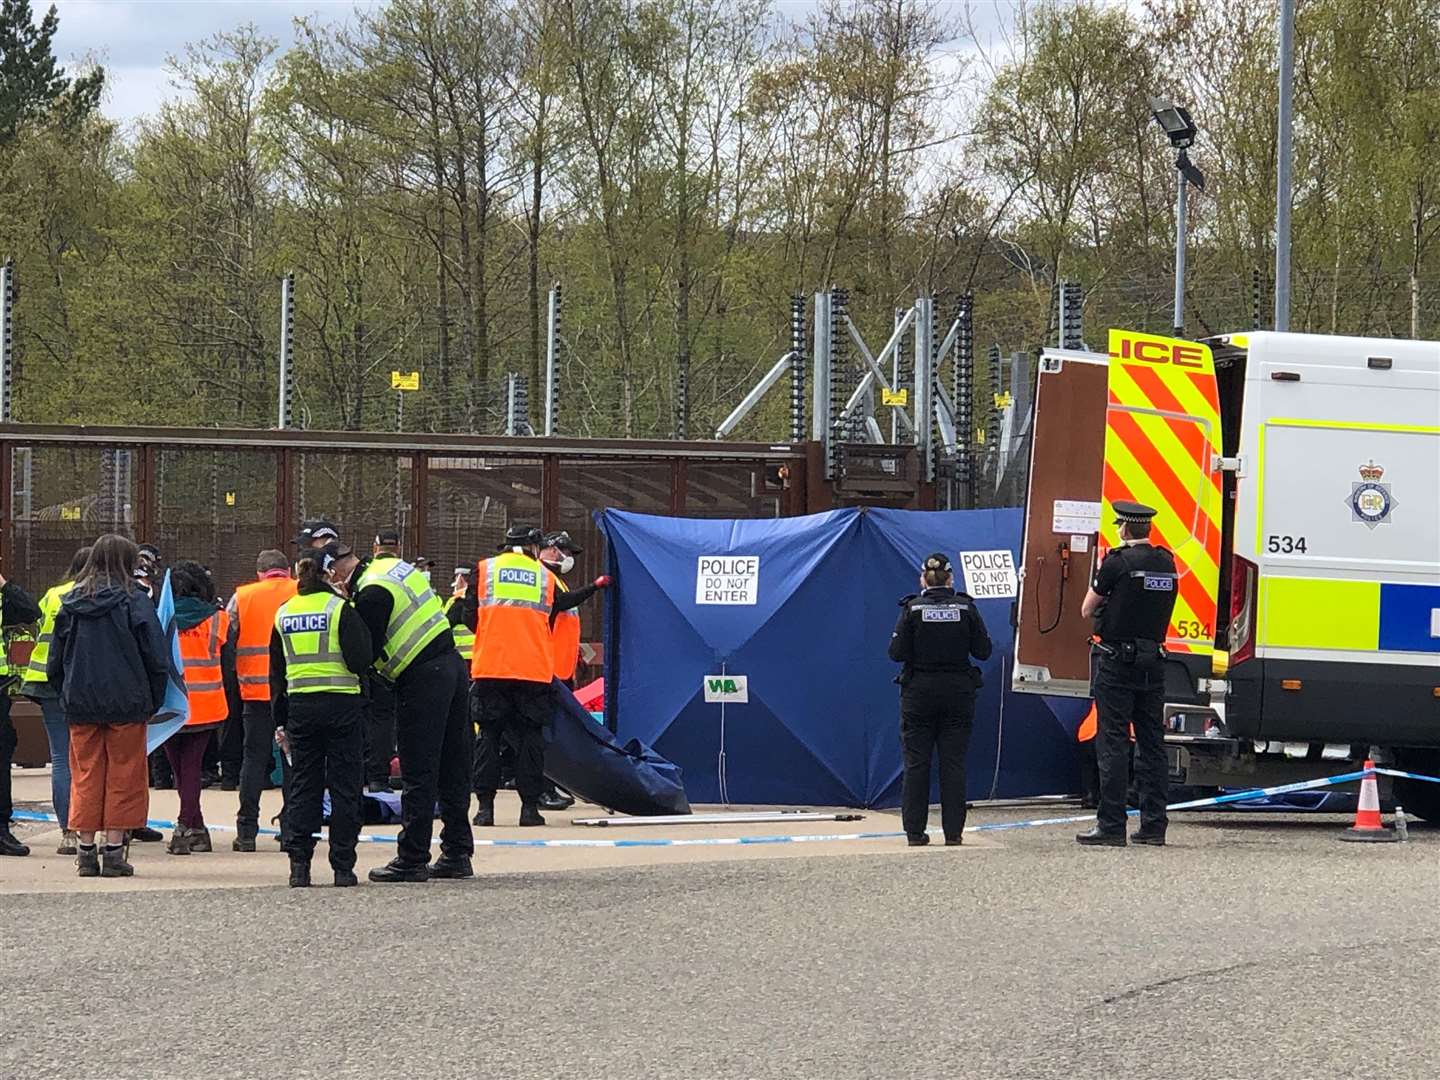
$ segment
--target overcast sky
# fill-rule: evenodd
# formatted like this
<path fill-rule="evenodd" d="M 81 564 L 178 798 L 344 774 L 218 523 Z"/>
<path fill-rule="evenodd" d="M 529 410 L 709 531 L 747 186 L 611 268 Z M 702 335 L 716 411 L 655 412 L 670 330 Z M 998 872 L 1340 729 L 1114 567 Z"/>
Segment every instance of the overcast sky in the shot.
<path fill-rule="evenodd" d="M 126 124 L 151 111 L 171 92 L 165 68 L 167 57 L 182 54 L 186 44 L 248 22 L 287 46 L 293 39 L 293 19 L 298 16 L 318 16 L 327 22 L 350 20 L 357 7 L 374 7 L 380 0 L 54 0 L 61 21 L 56 50 L 63 63 L 72 65 L 88 57 L 100 61 L 107 69 L 107 98 L 103 111 Z M 972 0 L 977 21 L 992 26 L 1005 18 L 1015 0 Z M 801 18 L 816 0 L 776 0 L 774 8 L 793 18 Z M 942 0 L 944 5 L 963 15 L 967 0 Z M 49 0 L 31 0 L 38 20 Z"/>

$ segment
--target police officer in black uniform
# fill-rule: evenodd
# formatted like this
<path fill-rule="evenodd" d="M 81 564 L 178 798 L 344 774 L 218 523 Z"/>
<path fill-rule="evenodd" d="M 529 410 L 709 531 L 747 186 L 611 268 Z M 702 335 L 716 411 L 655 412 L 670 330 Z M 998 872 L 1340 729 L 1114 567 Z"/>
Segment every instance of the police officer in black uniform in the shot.
<path fill-rule="evenodd" d="M 1173 553 L 1148 541 L 1155 509 L 1138 503 L 1123 501 L 1114 503 L 1122 545 L 1110 551 L 1103 560 L 1083 604 L 1081 613 L 1096 620 L 1093 689 L 1098 719 L 1097 754 L 1100 776 L 1100 797 L 1096 826 L 1076 838 L 1084 846 L 1126 846 L 1126 807 L 1130 728 L 1133 724 L 1135 743 L 1135 776 L 1141 811 L 1141 827 L 1131 838 L 1137 843 L 1158 846 L 1165 844 L 1168 769 L 1163 742 L 1164 643 L 1177 595 L 1178 579 Z"/>
<path fill-rule="evenodd" d="M 902 787 L 902 821 L 910 846 L 922 846 L 930 842 L 927 831 L 932 757 L 938 748 L 942 825 L 947 847 L 961 844 L 966 813 L 965 762 L 981 675 L 969 658 L 984 660 L 991 656 L 992 642 L 971 596 L 955 592 L 952 565 L 943 553 L 929 555 L 921 569 L 921 593 L 901 599 L 902 611 L 889 644 L 889 659 L 905 664 L 897 681 L 901 687 L 901 738 L 904 767 Z"/>

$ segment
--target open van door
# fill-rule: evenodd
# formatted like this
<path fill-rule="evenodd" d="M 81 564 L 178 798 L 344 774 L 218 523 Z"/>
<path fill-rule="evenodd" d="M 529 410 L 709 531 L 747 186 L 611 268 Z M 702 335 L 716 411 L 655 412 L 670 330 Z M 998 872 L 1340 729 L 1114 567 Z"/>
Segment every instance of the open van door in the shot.
<path fill-rule="evenodd" d="M 1107 399 L 1107 358 L 1099 354 L 1050 349 L 1041 354 L 1037 374 L 1019 592 L 1015 614 L 1016 636 L 1013 689 L 1060 696 L 1089 696 L 1089 621 L 1079 614 L 1093 571 L 1093 559 L 1100 528 Z"/>
<path fill-rule="evenodd" d="M 1055 350 L 1042 353 L 1037 380 L 1019 598 L 1017 602 L 1014 689 L 1056 695 L 1089 696 L 1091 623 L 1080 615 L 1081 604 L 1101 557 L 1120 542 L 1112 508 L 1116 500 L 1138 501 L 1157 508 L 1151 539 L 1176 554 L 1180 593 L 1165 644 L 1172 658 L 1182 663 L 1189 678 L 1167 678 L 1167 699 L 1200 701 L 1198 680 L 1210 677 L 1217 627 L 1217 601 L 1222 547 L 1221 428 L 1214 360 L 1209 348 L 1193 342 L 1112 329 L 1108 356 Z"/>
<path fill-rule="evenodd" d="M 1222 540 L 1221 425 L 1214 360 L 1210 348 L 1196 342 L 1111 329 L 1102 492 L 1101 554 L 1120 543 L 1113 510 L 1115 501 L 1136 501 L 1156 508 L 1151 540 L 1174 553 L 1179 574 L 1177 601 L 1164 645 L 1170 654 L 1183 659 L 1193 679 L 1208 678 L 1215 645 Z"/>

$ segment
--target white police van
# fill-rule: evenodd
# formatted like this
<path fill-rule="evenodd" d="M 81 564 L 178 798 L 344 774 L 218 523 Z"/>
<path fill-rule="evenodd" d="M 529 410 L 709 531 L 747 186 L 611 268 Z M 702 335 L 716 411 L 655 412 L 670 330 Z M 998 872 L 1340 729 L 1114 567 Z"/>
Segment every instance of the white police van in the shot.
<path fill-rule="evenodd" d="M 1193 559 L 1192 595 L 1212 597 L 1213 624 L 1203 612 L 1193 623 L 1205 647 L 1172 655 L 1167 665 L 1167 734 L 1175 779 L 1191 784 L 1234 787 L 1279 783 L 1343 771 L 1371 752 L 1416 772 L 1440 776 L 1440 343 L 1251 331 L 1209 339 L 1219 414 L 1218 446 L 1209 446 L 1210 482 L 1220 486 L 1220 528 L 1209 559 Z M 1098 506 L 1101 486 L 1114 478 L 1105 439 L 1109 356 L 1049 350 L 1040 362 L 1017 627 L 1015 689 L 1049 693 L 1089 694 L 1081 642 L 1091 629 L 1077 614 L 1088 573 L 1073 573 L 1071 563 L 1087 567 L 1096 537 L 1081 533 L 1077 507 Z M 1401 781 L 1397 796 L 1409 810 L 1440 821 L 1440 785 Z M 1164 377 L 1202 378 L 1192 370 Z"/>

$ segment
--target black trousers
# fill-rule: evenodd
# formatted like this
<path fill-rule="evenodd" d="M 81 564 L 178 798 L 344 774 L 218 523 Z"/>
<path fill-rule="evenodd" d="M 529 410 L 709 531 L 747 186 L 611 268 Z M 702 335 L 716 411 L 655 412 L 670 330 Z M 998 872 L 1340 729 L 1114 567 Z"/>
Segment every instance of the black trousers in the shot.
<path fill-rule="evenodd" d="M 239 777 L 239 803 L 236 821 L 237 833 L 240 838 L 253 839 L 257 835 L 260 798 L 273 767 L 273 751 L 276 726 L 269 701 L 245 700 L 242 709 L 244 754 Z M 282 788 L 285 800 L 281 815 L 280 831 L 283 840 L 287 835 L 291 777 L 291 767 L 281 755 Z"/>
<path fill-rule="evenodd" d="M 12 700 L 7 692 L 0 691 L 0 831 L 9 830 L 13 810 L 12 781 L 11 770 L 14 753 L 18 743 L 18 738 L 11 719 Z"/>
<path fill-rule="evenodd" d="M 500 784 L 502 748 L 508 741 L 515 749 L 515 784 L 523 804 L 534 804 L 544 789 L 545 725 L 552 719 L 554 704 L 552 684 L 521 680 L 480 679 L 471 684 L 480 736 L 475 754 L 474 781 L 476 795 L 483 802 L 493 801 Z"/>
<path fill-rule="evenodd" d="M 966 755 L 973 725 L 975 695 L 969 674 L 915 672 L 901 691 L 901 742 L 904 768 L 902 782 L 902 823 L 907 834 L 915 836 L 926 832 L 928 821 L 931 764 L 938 751 L 942 826 L 946 839 L 960 837 L 966 820 Z"/>
<path fill-rule="evenodd" d="M 224 779 L 237 781 L 243 769 L 244 753 L 244 729 L 243 706 L 241 713 L 228 718 L 218 732 L 220 773 Z"/>
<path fill-rule="evenodd" d="M 286 729 L 293 761 L 287 810 L 292 835 L 288 847 L 292 862 L 309 862 L 322 821 L 323 795 L 328 786 L 330 797 L 329 861 L 334 871 L 352 871 L 356 861 L 356 844 L 360 829 L 363 774 L 363 698 L 358 695 L 318 693 L 292 695 L 289 699 L 289 717 Z"/>
<path fill-rule="evenodd" d="M 364 772 L 366 784 L 388 790 L 391 760 L 396 751 L 396 733 L 397 701 L 394 685 L 377 676 L 369 678 L 369 698 L 365 713 L 364 730 Z"/>
<path fill-rule="evenodd" d="M 436 803 L 440 804 L 442 855 L 452 858 L 473 856 L 474 840 L 469 821 L 470 784 L 469 775 L 473 743 L 466 691 L 469 676 L 462 658 L 452 651 L 423 663 L 412 664 L 396 681 L 397 716 L 396 731 L 403 783 L 401 802 L 402 826 L 398 840 L 397 862 L 415 867 L 429 863 Z"/>
<path fill-rule="evenodd" d="M 1168 768 L 1164 747 L 1163 724 L 1164 685 L 1162 665 L 1127 664 L 1107 659 L 1099 662 L 1094 679 L 1094 694 L 1097 706 L 1097 730 L 1096 749 L 1100 779 L 1100 798 L 1096 824 L 1107 832 L 1123 832 L 1125 828 L 1130 755 L 1129 730 L 1133 724 L 1135 739 L 1134 771 L 1143 831 L 1163 834 L 1167 826 Z"/>

